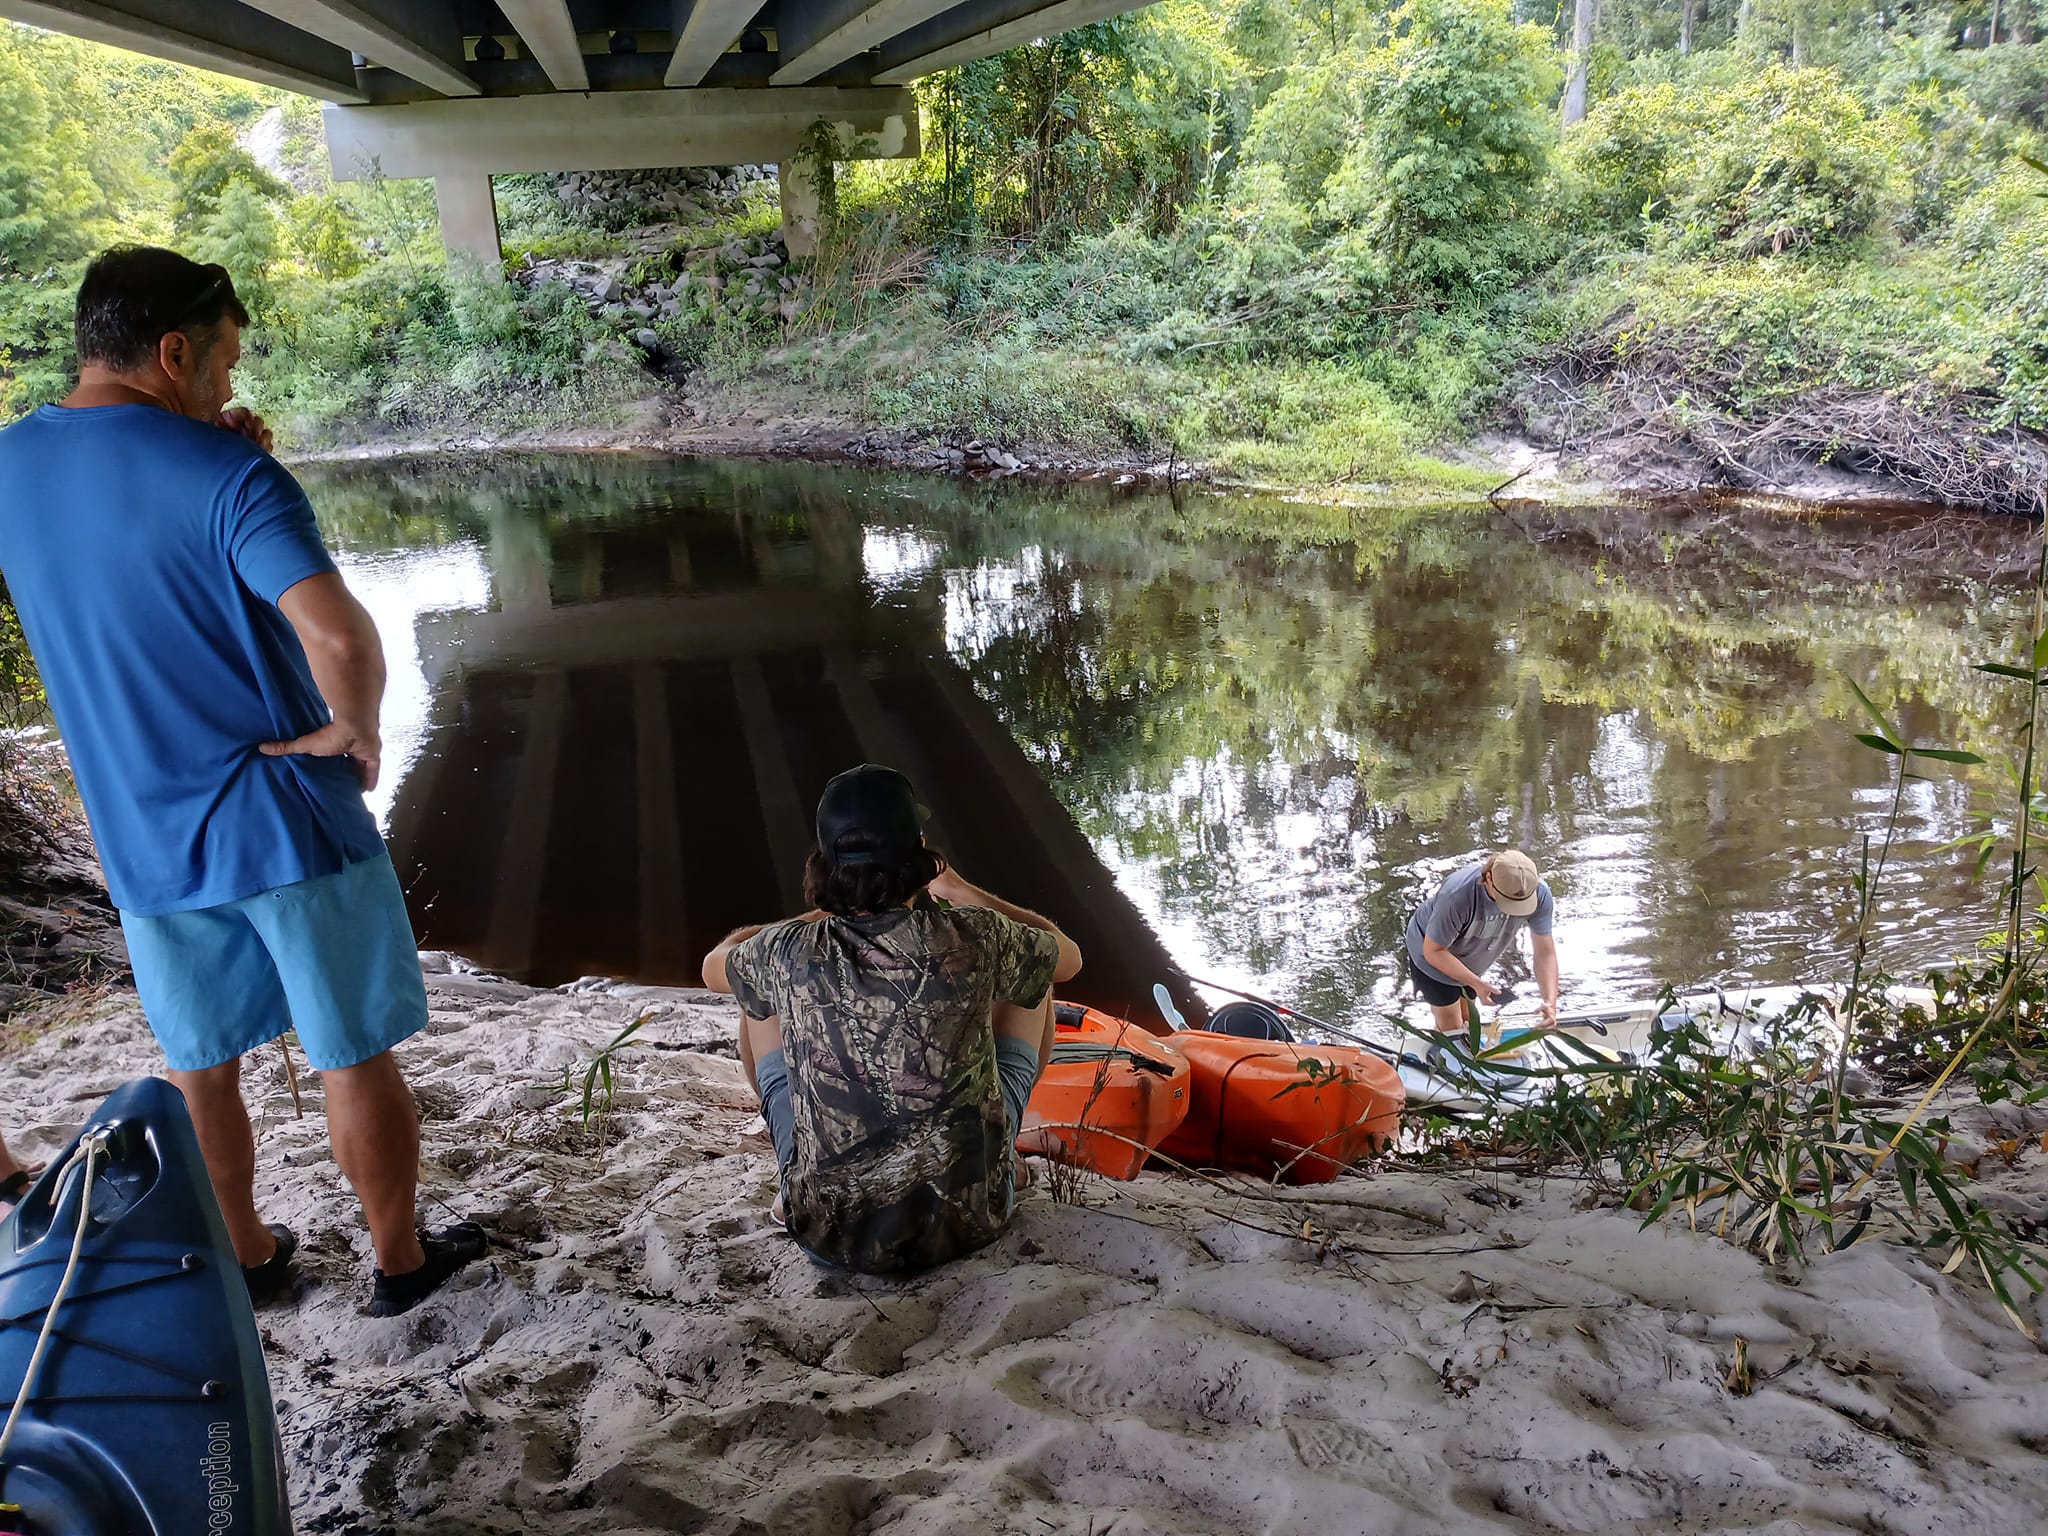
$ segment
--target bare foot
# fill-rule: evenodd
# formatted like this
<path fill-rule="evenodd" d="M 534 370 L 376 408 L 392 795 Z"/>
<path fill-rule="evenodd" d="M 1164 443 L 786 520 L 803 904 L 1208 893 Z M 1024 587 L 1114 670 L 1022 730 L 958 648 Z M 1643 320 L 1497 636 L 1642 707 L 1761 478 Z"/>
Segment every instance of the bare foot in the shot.
<path fill-rule="evenodd" d="M 1021 1155 L 1015 1155 L 1014 1160 L 1015 1171 L 1014 1188 L 1018 1193 L 1033 1187 L 1036 1181 L 1035 1171 L 1027 1160 Z"/>

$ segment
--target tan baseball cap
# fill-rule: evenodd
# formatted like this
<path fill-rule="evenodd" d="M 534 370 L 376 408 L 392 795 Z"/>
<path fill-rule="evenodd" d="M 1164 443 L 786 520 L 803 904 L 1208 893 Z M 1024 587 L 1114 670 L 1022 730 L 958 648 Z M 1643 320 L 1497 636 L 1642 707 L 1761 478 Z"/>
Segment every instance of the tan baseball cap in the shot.
<path fill-rule="evenodd" d="M 1511 849 L 1495 854 L 1487 864 L 1492 894 L 1497 906 L 1509 916 L 1524 917 L 1531 915 L 1538 905 L 1540 874 L 1534 862 L 1524 853 Z"/>

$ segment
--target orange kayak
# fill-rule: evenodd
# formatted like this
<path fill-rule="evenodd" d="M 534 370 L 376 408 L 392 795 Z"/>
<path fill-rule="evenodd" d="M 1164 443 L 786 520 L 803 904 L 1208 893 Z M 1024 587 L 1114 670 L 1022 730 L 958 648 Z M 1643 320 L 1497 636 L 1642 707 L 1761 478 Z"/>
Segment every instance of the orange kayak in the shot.
<path fill-rule="evenodd" d="M 1288 1043 L 1186 1030 L 1167 1037 L 1192 1064 L 1192 1102 L 1184 1121 L 1158 1147 L 1162 1153 L 1188 1165 L 1235 1168 L 1294 1184 L 1329 1182 L 1356 1162 L 1393 1143 L 1406 1096 L 1394 1067 L 1369 1053 L 1350 1047 Z"/>
<path fill-rule="evenodd" d="M 1056 1029 L 1052 1058 L 1030 1097 L 1017 1145 L 1019 1152 L 1044 1154 L 1116 1179 L 1134 1178 L 1152 1149 L 1179 1124 L 1189 1109 L 1190 1064 L 1170 1043 L 1141 1026 L 1070 1004 L 1056 1004 Z"/>

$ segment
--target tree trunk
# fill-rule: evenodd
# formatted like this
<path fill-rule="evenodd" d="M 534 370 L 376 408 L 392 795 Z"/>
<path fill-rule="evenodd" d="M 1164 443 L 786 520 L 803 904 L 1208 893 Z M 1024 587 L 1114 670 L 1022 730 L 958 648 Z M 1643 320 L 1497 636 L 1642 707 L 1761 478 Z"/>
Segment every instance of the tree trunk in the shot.
<path fill-rule="evenodd" d="M 1736 32 L 1738 36 L 1746 33 L 1753 18 L 1753 0 L 1741 0 L 1736 21 Z"/>
<path fill-rule="evenodd" d="M 1694 28 L 1698 6 L 1698 0 L 1681 0 L 1681 11 L 1677 50 L 1680 58 L 1688 58 L 1692 50 Z"/>
<path fill-rule="evenodd" d="M 1598 0 L 1575 0 L 1573 38 L 1562 108 L 1562 125 L 1568 128 L 1583 120 L 1586 114 L 1587 75 Z"/>
<path fill-rule="evenodd" d="M 1988 45 L 1995 46 L 1998 42 L 2000 15 L 2000 0 L 1994 0 L 1990 17 Z"/>

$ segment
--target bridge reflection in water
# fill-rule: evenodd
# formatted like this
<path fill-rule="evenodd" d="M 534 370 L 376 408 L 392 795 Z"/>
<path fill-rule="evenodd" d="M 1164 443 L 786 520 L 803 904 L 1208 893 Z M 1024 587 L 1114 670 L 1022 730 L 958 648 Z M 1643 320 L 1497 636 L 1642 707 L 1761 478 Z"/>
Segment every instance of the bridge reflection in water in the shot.
<path fill-rule="evenodd" d="M 1160 1027 L 1150 987 L 1166 979 L 1185 1010 L 1203 1011 L 1166 952 L 1002 724 L 946 654 L 942 595 L 927 585 L 878 593 L 864 572 L 861 525 L 850 506 L 815 503 L 807 513 L 769 517 L 703 504 L 661 510 L 626 524 L 521 524 L 522 539 L 492 539 L 490 609 L 422 616 L 416 634 L 433 703 L 427 745 L 395 797 L 390 840 L 423 946 L 454 951 L 504 974 L 546 985 L 596 973 L 653 983 L 698 985 L 701 955 L 732 927 L 798 912 L 816 798 L 830 775 L 864 759 L 902 767 L 933 813 L 926 835 L 972 879 L 1056 919 L 1084 949 L 1085 973 L 1065 994 Z"/>

